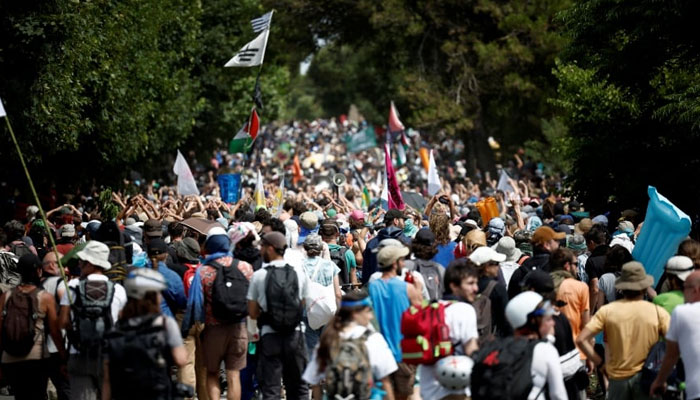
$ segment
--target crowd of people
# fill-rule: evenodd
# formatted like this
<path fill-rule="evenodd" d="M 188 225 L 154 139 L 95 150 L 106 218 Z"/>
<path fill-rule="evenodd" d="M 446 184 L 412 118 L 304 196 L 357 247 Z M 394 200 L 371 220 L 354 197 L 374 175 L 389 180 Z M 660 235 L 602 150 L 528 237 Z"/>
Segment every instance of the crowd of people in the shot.
<path fill-rule="evenodd" d="M 202 195 L 181 196 L 162 182 L 130 182 L 110 200 L 119 210 L 112 219 L 97 201 L 97 194 L 49 198 L 46 222 L 35 205 L 13 201 L 13 215 L 0 232 L 0 342 L 3 382 L 17 400 L 46 398 L 48 382 L 58 399 L 253 399 L 492 399 L 501 398 L 554 399 L 642 399 L 664 396 L 700 397 L 700 243 L 688 237 L 667 262 L 662 282 L 657 282 L 631 254 L 644 221 L 634 210 L 591 216 L 576 200 L 562 196 L 561 179 L 547 175 L 544 166 L 517 153 L 503 163 L 512 192 L 504 192 L 488 173 L 467 175 L 460 142 L 444 140 L 434 150 L 440 169 L 442 189 L 431 197 L 425 191 L 427 174 L 415 149 L 424 144 L 417 134 L 410 135 L 406 161 L 397 169 L 402 188 L 428 200 L 399 209 L 381 206 L 383 155 L 374 148 L 350 156 L 340 133 L 360 130 L 363 126 L 318 120 L 309 124 L 266 128 L 259 136 L 251 156 L 217 152 L 207 165 L 194 164 Z M 215 176 L 224 171 L 242 172 L 244 185 L 238 202 L 222 202 Z M 264 173 L 265 194 L 253 194 L 256 169 Z M 487 212 L 476 204 L 486 198 L 494 199 L 495 213 Z M 300 158 L 301 171 L 291 172 L 291 154 Z M 275 196 L 284 178 L 282 202 Z M 334 183 L 336 173 L 346 178 Z"/>

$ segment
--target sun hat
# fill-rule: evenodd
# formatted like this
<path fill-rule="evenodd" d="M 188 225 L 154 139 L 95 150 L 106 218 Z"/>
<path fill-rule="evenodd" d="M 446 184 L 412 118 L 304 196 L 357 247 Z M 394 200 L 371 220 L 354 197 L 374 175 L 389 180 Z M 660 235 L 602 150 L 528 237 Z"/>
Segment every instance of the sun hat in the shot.
<path fill-rule="evenodd" d="M 685 256 L 672 256 L 667 262 L 665 268 L 666 273 L 676 275 L 681 281 L 685 281 L 689 275 L 693 272 L 694 268 L 693 261 L 689 257 Z"/>
<path fill-rule="evenodd" d="M 500 239 L 496 246 L 495 251 L 506 256 L 505 261 L 510 262 L 516 262 L 520 259 L 522 255 L 522 251 L 516 247 L 515 240 L 509 236 L 505 236 Z"/>
<path fill-rule="evenodd" d="M 181 240 L 176 248 L 176 253 L 177 257 L 181 260 L 189 261 L 193 261 L 197 260 L 201 250 L 199 243 L 193 238 L 189 237 L 186 237 Z"/>
<path fill-rule="evenodd" d="M 530 241 L 534 244 L 544 244 L 552 240 L 560 240 L 566 238 L 566 233 L 562 232 L 555 232 L 551 227 L 547 226 L 541 226 L 535 230 Z"/>
<path fill-rule="evenodd" d="M 621 275 L 616 279 L 614 287 L 618 290 L 637 290 L 639 291 L 644 290 L 651 286 L 654 282 L 653 276 L 646 274 L 644 267 L 640 262 L 634 261 L 623 264 Z"/>
<path fill-rule="evenodd" d="M 377 256 L 377 260 L 379 265 L 384 268 L 388 267 L 395 263 L 398 259 L 402 257 L 406 257 L 410 252 L 409 248 L 402 246 L 392 246 L 384 246 L 379 252 Z"/>
<path fill-rule="evenodd" d="M 111 264 L 108 260 L 110 251 L 108 246 L 96 240 L 92 240 L 87 242 L 86 246 L 76 254 L 79 259 L 101 268 L 104 270 L 108 270 L 111 268 Z"/>
<path fill-rule="evenodd" d="M 502 262 L 506 260 L 506 256 L 503 254 L 497 252 L 493 249 L 487 246 L 483 246 L 477 248 L 470 254 L 468 258 L 478 266 L 480 266 L 489 262 Z"/>

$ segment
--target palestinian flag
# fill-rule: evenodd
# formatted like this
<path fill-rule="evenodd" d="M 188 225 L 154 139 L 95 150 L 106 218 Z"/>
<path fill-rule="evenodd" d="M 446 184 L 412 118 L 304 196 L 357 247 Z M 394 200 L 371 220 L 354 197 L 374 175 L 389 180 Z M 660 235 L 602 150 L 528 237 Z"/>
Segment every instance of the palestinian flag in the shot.
<path fill-rule="evenodd" d="M 229 145 L 229 153 L 247 153 L 251 148 L 258 134 L 260 123 L 255 107 L 253 107 L 249 120 L 241 129 L 231 141 Z"/>

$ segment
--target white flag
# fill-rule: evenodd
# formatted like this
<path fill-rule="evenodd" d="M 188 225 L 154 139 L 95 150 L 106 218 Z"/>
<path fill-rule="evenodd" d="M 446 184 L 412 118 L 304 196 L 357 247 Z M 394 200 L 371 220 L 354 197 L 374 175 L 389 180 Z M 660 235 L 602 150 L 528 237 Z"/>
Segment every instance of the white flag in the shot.
<path fill-rule="evenodd" d="M 497 190 L 502 191 L 507 194 L 508 193 L 514 193 L 516 192 L 509 180 L 509 177 L 505 170 L 501 170 L 499 180 L 497 186 Z"/>
<path fill-rule="evenodd" d="M 250 21 L 252 28 L 255 33 L 259 32 L 263 30 L 269 29 L 273 11 L 271 11 L 259 17 L 254 19 Z"/>
<path fill-rule="evenodd" d="M 6 114 L 1 98 L 0 100 L 0 117 L 5 117 L 6 115 Z"/>
<path fill-rule="evenodd" d="M 430 152 L 429 162 L 428 181 L 428 194 L 432 196 L 439 192 L 441 188 L 441 184 L 438 173 L 432 150 Z"/>
<path fill-rule="evenodd" d="M 225 67 L 249 67 L 262 65 L 269 33 L 269 30 L 264 30 L 260 35 L 246 45 L 231 59 L 225 64 Z"/>
<path fill-rule="evenodd" d="M 178 177 L 178 193 L 181 195 L 199 195 L 199 191 L 197 187 L 196 182 L 188 165 L 183 155 L 178 151 L 175 163 L 173 167 L 173 171 Z"/>

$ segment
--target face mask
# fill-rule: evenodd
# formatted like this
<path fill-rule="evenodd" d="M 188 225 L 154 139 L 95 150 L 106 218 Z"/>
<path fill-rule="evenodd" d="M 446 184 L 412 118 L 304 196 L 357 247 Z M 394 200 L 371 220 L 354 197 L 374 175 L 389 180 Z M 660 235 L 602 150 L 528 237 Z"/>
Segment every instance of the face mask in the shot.
<path fill-rule="evenodd" d="M 418 228 L 413 224 L 413 220 L 409 218 L 405 220 L 405 223 L 403 231 L 406 236 L 413 237 L 418 230 Z"/>

